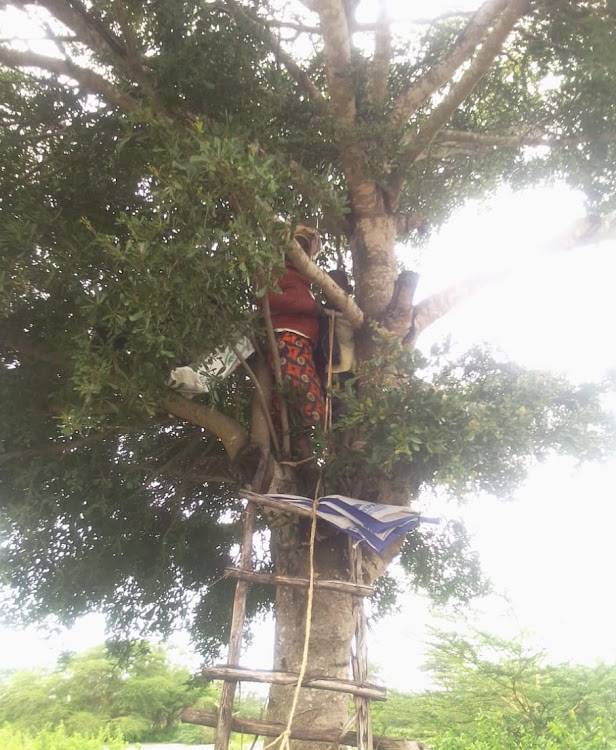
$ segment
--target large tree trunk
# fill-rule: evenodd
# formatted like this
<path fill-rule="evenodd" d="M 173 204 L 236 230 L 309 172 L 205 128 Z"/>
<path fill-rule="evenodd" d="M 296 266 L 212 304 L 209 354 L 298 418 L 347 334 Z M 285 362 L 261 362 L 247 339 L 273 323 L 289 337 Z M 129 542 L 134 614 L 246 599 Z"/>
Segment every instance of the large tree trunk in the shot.
<path fill-rule="evenodd" d="M 349 678 L 350 652 L 354 629 L 352 596 L 332 591 L 314 590 L 307 674 L 341 678 Z M 307 593 L 303 588 L 279 587 L 277 591 L 274 670 L 299 672 L 301 668 L 306 628 Z M 308 578 L 310 570 L 309 551 L 309 519 L 302 519 L 273 528 L 271 544 L 276 573 L 280 575 Z M 348 717 L 349 700 L 347 694 L 303 688 L 300 694 L 293 725 L 341 731 Z M 314 554 L 314 570 L 319 577 L 349 581 L 348 548 L 348 537 L 319 525 Z M 272 686 L 270 692 L 268 720 L 286 725 L 292 706 L 294 690 L 283 686 Z M 313 744 L 295 741 L 294 747 L 307 748 Z"/>
<path fill-rule="evenodd" d="M 353 255 L 356 299 L 368 317 L 381 321 L 392 298 L 398 271 L 395 255 L 395 217 L 383 212 L 376 215 L 355 219 L 353 237 L 349 239 Z M 349 679 L 350 675 L 350 658 L 355 626 L 352 596 L 336 592 L 315 590 L 314 595 L 307 666 L 307 674 Z M 306 625 L 307 593 L 304 589 L 281 587 L 277 590 L 274 670 L 299 672 L 302 662 Z M 276 575 L 309 578 L 310 524 L 308 520 L 278 516 L 280 523 L 272 525 L 271 547 Z M 314 728 L 342 731 L 349 717 L 349 695 L 303 687 L 293 721 L 293 727 L 308 726 Z M 349 538 L 321 522 L 318 526 L 314 557 L 314 570 L 318 577 L 349 581 Z M 398 504 L 408 503 L 407 489 L 394 480 L 384 487 L 363 478 L 362 485 L 365 499 Z M 271 686 L 267 720 L 286 725 L 292 708 L 294 690 L 284 686 Z M 372 583 L 385 569 L 398 549 L 394 549 L 383 559 L 368 553 L 364 554 L 363 583 Z M 369 330 L 357 331 L 358 355 L 363 358 L 374 356 Z M 319 743 L 293 742 L 295 750 L 323 749 Z M 310 495 L 310 490 L 303 486 L 299 494 Z"/>

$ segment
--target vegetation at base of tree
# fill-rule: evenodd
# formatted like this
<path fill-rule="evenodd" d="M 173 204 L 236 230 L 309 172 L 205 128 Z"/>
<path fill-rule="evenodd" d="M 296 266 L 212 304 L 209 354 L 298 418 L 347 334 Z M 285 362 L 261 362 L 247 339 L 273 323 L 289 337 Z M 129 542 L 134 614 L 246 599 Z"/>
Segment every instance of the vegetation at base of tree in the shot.
<path fill-rule="evenodd" d="M 129 744 L 123 740 L 119 734 L 104 732 L 81 734 L 67 732 L 66 728 L 62 725 L 52 729 L 45 728 L 33 733 L 9 724 L 0 725 L 0 747 L 4 750 L 125 750 Z"/>

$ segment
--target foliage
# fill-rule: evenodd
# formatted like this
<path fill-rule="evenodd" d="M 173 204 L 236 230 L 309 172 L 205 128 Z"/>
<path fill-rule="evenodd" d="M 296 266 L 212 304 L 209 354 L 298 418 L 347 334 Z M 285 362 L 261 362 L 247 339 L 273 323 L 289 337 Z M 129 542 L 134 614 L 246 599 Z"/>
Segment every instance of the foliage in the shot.
<path fill-rule="evenodd" d="M 104 750 L 123 750 L 129 746 L 117 735 L 100 732 L 94 736 L 90 734 L 68 734 L 62 725 L 54 729 L 43 729 L 34 734 L 22 731 L 8 724 L 0 725 L 0 746 L 5 750 Z"/>
<path fill-rule="evenodd" d="M 568 453 L 587 459 L 601 459 L 610 453 L 616 444 L 616 421 L 604 410 L 603 397 L 614 388 L 610 378 L 600 383 L 572 384 L 562 377 L 548 372 L 530 371 L 482 347 L 476 347 L 456 359 L 450 359 L 442 349 L 431 359 L 399 351 L 386 341 L 380 352 L 356 372 L 362 388 L 358 391 L 348 384 L 345 396 L 346 411 L 336 428 L 361 436 L 360 461 L 366 472 L 399 475 L 419 486 L 446 489 L 458 498 L 472 492 L 483 491 L 502 497 L 515 489 L 526 475 L 529 459 L 541 460 L 552 453 Z M 352 456 L 344 455 L 342 463 L 349 477 L 361 469 Z M 387 367 L 402 374 L 394 379 L 382 376 Z"/>
<path fill-rule="evenodd" d="M 510 748 L 557 750 L 614 747 L 616 720 L 616 665 L 601 664 L 594 667 L 545 664 L 544 655 L 526 645 L 523 637 L 509 641 L 476 630 L 463 637 L 457 632 L 435 631 L 427 667 L 437 688 L 421 694 L 406 695 L 394 692 L 386 704 L 373 707 L 374 726 L 387 735 L 411 737 L 428 741 L 439 750 Z"/>
<path fill-rule="evenodd" d="M 81 735 L 104 732 L 124 737 L 128 741 L 145 740 L 158 730 L 175 728 L 180 711 L 194 702 L 205 690 L 191 685 L 189 671 L 172 666 L 161 649 L 141 643 L 124 650 L 123 659 L 116 650 L 100 646 L 79 654 L 64 654 L 55 670 L 19 671 L 8 677 L 0 684 L 0 720 L 25 731 L 41 731 L 46 727 L 63 725 L 65 733 Z"/>

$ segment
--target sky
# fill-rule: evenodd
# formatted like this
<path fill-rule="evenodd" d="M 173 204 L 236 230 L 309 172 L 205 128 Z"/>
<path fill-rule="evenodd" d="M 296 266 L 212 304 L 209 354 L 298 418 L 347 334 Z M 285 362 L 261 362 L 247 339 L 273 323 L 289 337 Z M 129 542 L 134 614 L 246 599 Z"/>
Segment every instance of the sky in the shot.
<path fill-rule="evenodd" d="M 598 379 L 609 368 L 616 368 L 616 347 L 613 334 L 613 280 L 616 274 L 616 243 L 589 246 L 561 255 L 542 258 L 539 252 L 573 220 L 584 215 L 583 197 L 559 185 L 514 193 L 504 190 L 486 203 L 471 203 L 456 214 L 431 240 L 419 260 L 421 279 L 417 295 L 424 296 L 488 267 L 509 267 L 506 279 L 478 293 L 424 334 L 418 345 L 423 348 L 449 334 L 457 347 L 464 348 L 483 340 L 501 349 L 522 365 L 560 371 L 575 380 Z M 480 602 L 467 614 L 480 627 L 508 637 L 526 629 L 533 642 L 547 651 L 550 661 L 594 664 L 597 660 L 616 661 L 612 597 L 614 564 L 613 531 L 616 527 L 616 505 L 613 500 L 616 477 L 616 462 L 578 467 L 562 457 L 532 467 L 526 484 L 506 503 L 483 495 L 458 508 L 434 506 L 437 512 L 462 514 L 471 532 L 485 572 L 492 579 L 496 594 Z M 425 598 L 408 594 L 398 612 L 375 625 L 371 635 L 370 658 L 378 670 L 380 683 L 401 690 L 421 689 L 430 683 L 421 671 L 429 625 L 439 623 Z M 69 632 L 0 631 L 0 669 L 52 665 L 61 651 L 83 649 L 101 642 L 105 636 L 102 618 L 91 614 Z M 257 629 L 257 638 L 246 657 L 247 665 L 265 667 L 271 663 L 271 628 L 265 624 Z M 417 17 L 442 13 L 453 5 L 448 2 L 405 2 L 391 3 L 392 15 Z M 464 9 L 478 6 L 477 1 L 456 4 Z M 400 248 L 401 257 L 408 259 L 408 250 Z"/>

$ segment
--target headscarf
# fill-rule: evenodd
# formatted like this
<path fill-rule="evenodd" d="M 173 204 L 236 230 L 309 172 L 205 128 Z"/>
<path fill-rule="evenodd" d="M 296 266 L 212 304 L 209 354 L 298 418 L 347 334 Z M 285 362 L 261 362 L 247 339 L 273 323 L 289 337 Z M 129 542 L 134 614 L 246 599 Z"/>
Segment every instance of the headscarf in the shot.
<path fill-rule="evenodd" d="M 294 238 L 303 237 L 308 242 L 308 254 L 310 258 L 314 260 L 321 251 L 322 248 L 320 238 L 318 232 L 314 229 L 300 223 L 296 225 L 294 233 Z"/>

